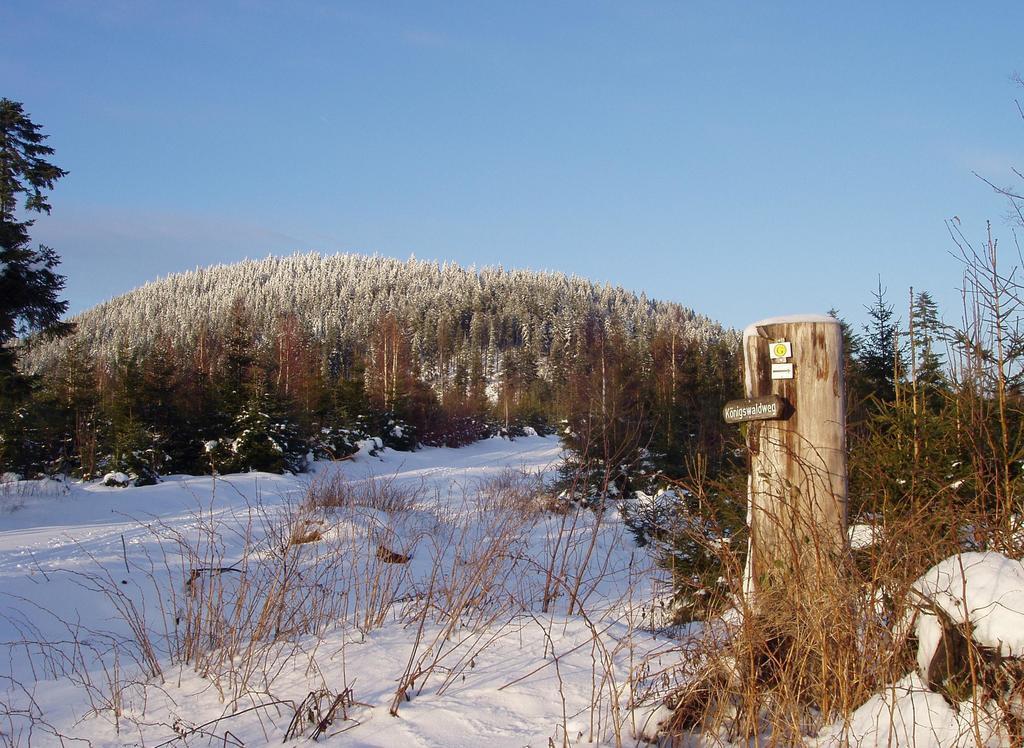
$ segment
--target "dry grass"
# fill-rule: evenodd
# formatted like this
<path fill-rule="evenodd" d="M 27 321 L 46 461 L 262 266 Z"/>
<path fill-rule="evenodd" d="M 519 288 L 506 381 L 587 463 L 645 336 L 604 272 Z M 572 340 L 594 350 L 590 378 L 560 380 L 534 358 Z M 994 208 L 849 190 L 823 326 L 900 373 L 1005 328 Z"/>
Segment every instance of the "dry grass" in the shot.
<path fill-rule="evenodd" d="M 865 548 L 836 555 L 828 551 L 832 542 L 820 536 L 812 540 L 820 564 L 815 575 L 796 569 L 774 575 L 753 594 L 744 594 L 744 551 L 710 538 L 691 537 L 717 556 L 726 587 L 733 591 L 724 608 L 683 642 L 677 663 L 657 669 L 648 661 L 638 667 L 637 703 L 665 703 L 672 712 L 659 731 L 672 746 L 699 738 L 701 745 L 746 745 L 749 740 L 766 745 L 791 745 L 815 736 L 823 726 L 844 721 L 854 710 L 916 668 L 912 620 L 924 601 L 911 589 L 914 582 L 937 561 L 964 550 L 994 547 L 1019 558 L 1020 548 L 1006 548 L 1004 534 L 984 534 L 980 528 L 999 525 L 988 513 L 967 510 L 939 497 L 916 508 L 882 519 L 874 543 Z M 960 696 L 973 701 L 979 713 L 987 708 L 981 676 L 972 672 L 965 675 L 973 684 Z M 1009 708 L 1004 710 L 1004 731 L 1013 734 Z"/>
<path fill-rule="evenodd" d="M 422 496 L 424 490 L 422 486 L 417 490 L 412 490 L 407 486 L 398 484 L 395 477 L 371 477 L 358 481 L 347 480 L 341 473 L 332 472 L 330 476 L 312 483 L 302 507 L 307 510 L 348 509 L 359 507 L 373 509 L 388 513 L 398 513 L 411 509 Z"/>
<path fill-rule="evenodd" d="M 322 520 L 305 518 L 307 519 L 297 519 L 293 524 L 288 533 L 288 545 L 300 545 L 319 542 L 324 539 L 324 533 L 326 529 L 326 525 Z"/>
<path fill-rule="evenodd" d="M 70 490 L 64 481 L 47 478 L 31 480 L 20 480 L 16 475 L 9 473 L 0 473 L 0 513 L 12 513 L 23 509 L 29 500 L 38 497 L 57 497 L 67 495 Z"/>
<path fill-rule="evenodd" d="M 148 565 L 132 561 L 132 573 L 150 579 L 149 608 L 124 595 L 118 580 L 102 571 L 81 580 L 108 599 L 131 633 L 116 645 L 124 652 L 115 668 L 107 664 L 110 684 L 92 683 L 97 713 L 115 714 L 123 727 L 143 735 L 142 723 L 161 719 L 144 713 L 147 692 L 192 670 L 206 680 L 224 704 L 225 715 L 243 715 L 256 708 L 271 725 L 270 712 L 295 717 L 285 730 L 292 736 L 331 735 L 354 725 L 361 715 L 349 683 L 329 682 L 321 673 L 319 642 L 337 633 L 341 642 L 356 642 L 384 624 L 399 623 L 415 633 L 404 670 L 386 675 L 397 680 L 391 710 L 398 714 L 406 700 L 426 691 L 442 695 L 464 681 L 490 649 L 530 628 L 543 632 L 544 649 L 535 655 L 557 673 L 564 708 L 555 741 L 563 745 L 611 738 L 616 745 L 629 743 L 622 710 L 636 685 L 628 666 L 642 602 L 632 600 L 634 585 L 626 582 L 615 600 L 596 594 L 604 578 L 627 576 L 638 582 L 644 570 L 611 568 L 609 547 L 631 541 L 624 527 L 578 506 L 557 516 L 542 511 L 542 487 L 537 478 L 510 470 L 493 480 L 457 487 L 447 496 L 426 497 L 423 485 L 410 489 L 388 479 L 351 483 L 333 477 L 312 485 L 303 500 L 277 507 L 253 505 L 230 516 L 197 510 L 186 528 L 154 521 L 148 526 L 155 543 Z M 561 681 L 563 658 L 586 652 L 591 662 L 591 697 L 584 707 L 589 727 L 584 734 L 574 734 L 569 725 L 578 715 L 567 707 Z M 200 739 L 232 745 L 229 718 L 197 725 L 181 720 L 164 726 L 185 741 Z M 281 676 L 298 664 L 311 674 L 305 702 L 280 695 Z M 561 643 L 559 629 L 569 618 L 584 621 L 589 634 L 567 646 Z M 100 653 L 62 666 L 59 674 L 86 677 L 104 657 Z M 550 671 L 544 666 L 515 680 L 523 684 Z"/>

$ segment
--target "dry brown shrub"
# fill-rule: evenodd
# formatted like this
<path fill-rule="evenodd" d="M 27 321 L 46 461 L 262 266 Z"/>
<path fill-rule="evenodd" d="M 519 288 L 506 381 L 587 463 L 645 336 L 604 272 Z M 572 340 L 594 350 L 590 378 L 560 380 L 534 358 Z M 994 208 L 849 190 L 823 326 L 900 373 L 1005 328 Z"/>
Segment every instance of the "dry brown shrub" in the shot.
<path fill-rule="evenodd" d="M 361 507 L 392 513 L 407 511 L 413 507 L 423 491 L 421 486 L 417 491 L 398 484 L 394 476 L 385 478 L 375 476 L 360 480 L 350 480 L 338 472 L 332 472 L 329 476 L 314 482 L 309 487 L 303 506 L 307 510 Z"/>
<path fill-rule="evenodd" d="M 979 542 L 978 528 L 986 526 L 985 517 L 937 497 L 915 509 L 878 521 L 874 542 L 863 548 L 830 556 L 825 539 L 812 539 L 823 562 L 815 574 L 798 571 L 774 575 L 771 584 L 744 596 L 744 553 L 727 544 L 708 544 L 720 557 L 720 567 L 733 594 L 728 608 L 702 626 L 681 645 L 682 662 L 659 672 L 646 672 L 636 696 L 637 701 L 664 702 L 673 709 L 672 721 L 663 727 L 672 744 L 684 744 L 699 733 L 704 744 L 759 741 L 786 746 L 815 735 L 822 727 L 843 720 L 866 701 L 914 669 L 916 645 L 912 628 L 913 615 L 923 602 L 912 591 L 912 584 L 936 562 Z M 983 548 L 995 543 L 995 536 L 981 539 Z"/>
<path fill-rule="evenodd" d="M 288 540 L 289 545 L 299 545 L 320 542 L 324 536 L 325 525 L 321 520 L 313 519 L 301 519 L 292 526 Z"/>

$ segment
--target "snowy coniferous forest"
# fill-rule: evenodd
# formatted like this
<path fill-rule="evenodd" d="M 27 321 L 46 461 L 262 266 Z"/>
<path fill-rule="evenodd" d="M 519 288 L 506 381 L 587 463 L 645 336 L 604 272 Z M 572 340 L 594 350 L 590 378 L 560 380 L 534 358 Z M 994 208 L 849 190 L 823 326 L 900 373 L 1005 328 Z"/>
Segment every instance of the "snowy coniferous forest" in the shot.
<path fill-rule="evenodd" d="M 618 454 L 600 455 L 599 463 L 631 464 L 642 454 L 664 455 L 677 466 L 684 452 L 701 449 L 724 453 L 716 409 L 737 388 L 737 335 L 677 304 L 655 301 L 622 289 L 556 273 L 460 267 L 454 264 L 364 256 L 307 253 L 200 269 L 155 281 L 77 316 L 73 336 L 32 345 L 22 364 L 41 384 L 19 418 L 20 431 L 5 442 L 5 468 L 26 475 L 61 472 L 93 477 L 115 471 L 146 483 L 162 473 L 258 469 L 298 471 L 313 456 L 345 456 L 364 438 L 379 438 L 392 447 L 410 449 L 421 443 L 457 446 L 493 433 L 552 429 L 564 420 L 567 440 L 588 461 L 596 443 L 615 443 Z"/>
<path fill-rule="evenodd" d="M 450 340 L 455 349 L 472 348 L 490 357 L 491 373 L 498 371 L 497 354 L 527 346 L 543 358 L 569 344 L 575 329 L 589 313 L 622 325 L 631 336 L 647 334 L 673 323 L 684 338 L 705 341 L 723 337 L 722 326 L 677 304 L 656 301 L 623 289 L 557 273 L 492 268 L 466 269 L 454 264 L 350 254 L 323 255 L 308 253 L 201 268 L 155 281 L 77 316 L 77 339 L 94 355 L 111 360 L 122 350 L 163 335 L 177 344 L 195 343 L 202 331 L 223 332 L 229 328 L 232 307 L 239 299 L 251 317 L 260 338 L 269 337 L 282 315 L 296 315 L 310 337 L 349 350 L 364 347 L 382 318 L 390 314 L 406 323 L 413 352 L 436 378 L 455 366 L 440 346 Z M 41 348 L 36 362 L 60 348 Z"/>

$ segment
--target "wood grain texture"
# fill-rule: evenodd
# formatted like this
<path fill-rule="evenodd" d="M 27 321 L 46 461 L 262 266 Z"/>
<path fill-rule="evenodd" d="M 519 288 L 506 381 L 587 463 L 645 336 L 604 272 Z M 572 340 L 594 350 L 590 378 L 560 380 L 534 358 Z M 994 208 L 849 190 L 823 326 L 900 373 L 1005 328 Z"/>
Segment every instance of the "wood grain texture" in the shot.
<path fill-rule="evenodd" d="M 788 419 L 751 422 L 748 432 L 748 446 L 751 452 L 750 521 L 752 555 L 751 580 L 756 591 L 777 580 L 795 581 L 814 587 L 834 572 L 835 560 L 846 548 L 847 476 L 845 418 L 845 384 L 843 379 L 841 326 L 835 321 L 774 321 L 748 329 L 744 339 L 746 397 L 782 396 L 790 406 Z M 771 380 L 770 342 L 790 340 L 793 349 L 794 379 Z"/>

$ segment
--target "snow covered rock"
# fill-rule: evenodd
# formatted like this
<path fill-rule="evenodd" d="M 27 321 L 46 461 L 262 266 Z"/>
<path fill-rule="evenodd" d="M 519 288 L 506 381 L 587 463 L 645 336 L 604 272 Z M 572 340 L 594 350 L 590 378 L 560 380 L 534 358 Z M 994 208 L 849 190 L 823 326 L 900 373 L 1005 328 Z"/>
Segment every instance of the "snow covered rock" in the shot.
<path fill-rule="evenodd" d="M 936 748 L 971 747 L 979 745 L 995 747 L 1007 744 L 996 711 L 985 707 L 978 708 L 971 702 L 951 705 L 941 696 L 928 689 L 916 673 L 911 673 L 871 698 L 848 717 L 822 730 L 816 739 L 808 740 L 807 745 L 835 748 L 843 746 L 858 746 Z"/>
<path fill-rule="evenodd" d="M 911 622 L 917 635 L 917 669 L 882 690 L 847 717 L 822 730 L 812 745 L 827 746 L 996 746 L 1015 744 L 1007 724 L 1024 716 L 1021 693 L 1024 671 L 1024 563 L 995 552 L 968 552 L 948 557 L 928 570 L 912 586 L 917 609 Z"/>
<path fill-rule="evenodd" d="M 356 442 L 358 456 L 371 457 L 378 457 L 384 449 L 383 441 L 378 437 L 370 437 Z"/>
<path fill-rule="evenodd" d="M 105 474 L 101 481 L 102 485 L 110 487 L 127 487 L 131 482 L 131 477 L 122 472 L 110 472 Z"/>
<path fill-rule="evenodd" d="M 671 722 L 674 712 L 669 706 L 661 702 L 642 706 L 633 710 L 630 720 L 633 725 L 633 735 L 638 741 L 657 742 Z"/>
<path fill-rule="evenodd" d="M 882 526 L 876 523 L 860 523 L 849 526 L 848 531 L 849 542 L 851 550 L 860 550 L 872 547 L 882 540 Z"/>
<path fill-rule="evenodd" d="M 933 567 L 914 583 L 913 589 L 932 605 L 932 610 L 927 605 L 918 617 L 916 627 L 921 646 L 918 655 L 919 666 L 934 654 L 934 646 L 923 646 L 935 640 L 941 627 L 936 609 L 946 614 L 954 625 L 968 623 L 974 641 L 983 646 L 999 652 L 1002 657 L 1024 657 L 1024 563 L 993 552 L 970 552 L 948 558 Z"/>
<path fill-rule="evenodd" d="M 951 703 L 982 692 L 984 698 L 996 699 L 1019 716 L 1024 716 L 1024 707 L 1021 703 L 1020 688 L 1024 672 L 1024 563 L 995 552 L 969 552 L 950 557 L 935 565 L 914 583 L 913 589 L 920 599 L 915 625 L 918 643 L 917 664 L 919 677 L 931 690 L 939 692 Z"/>

